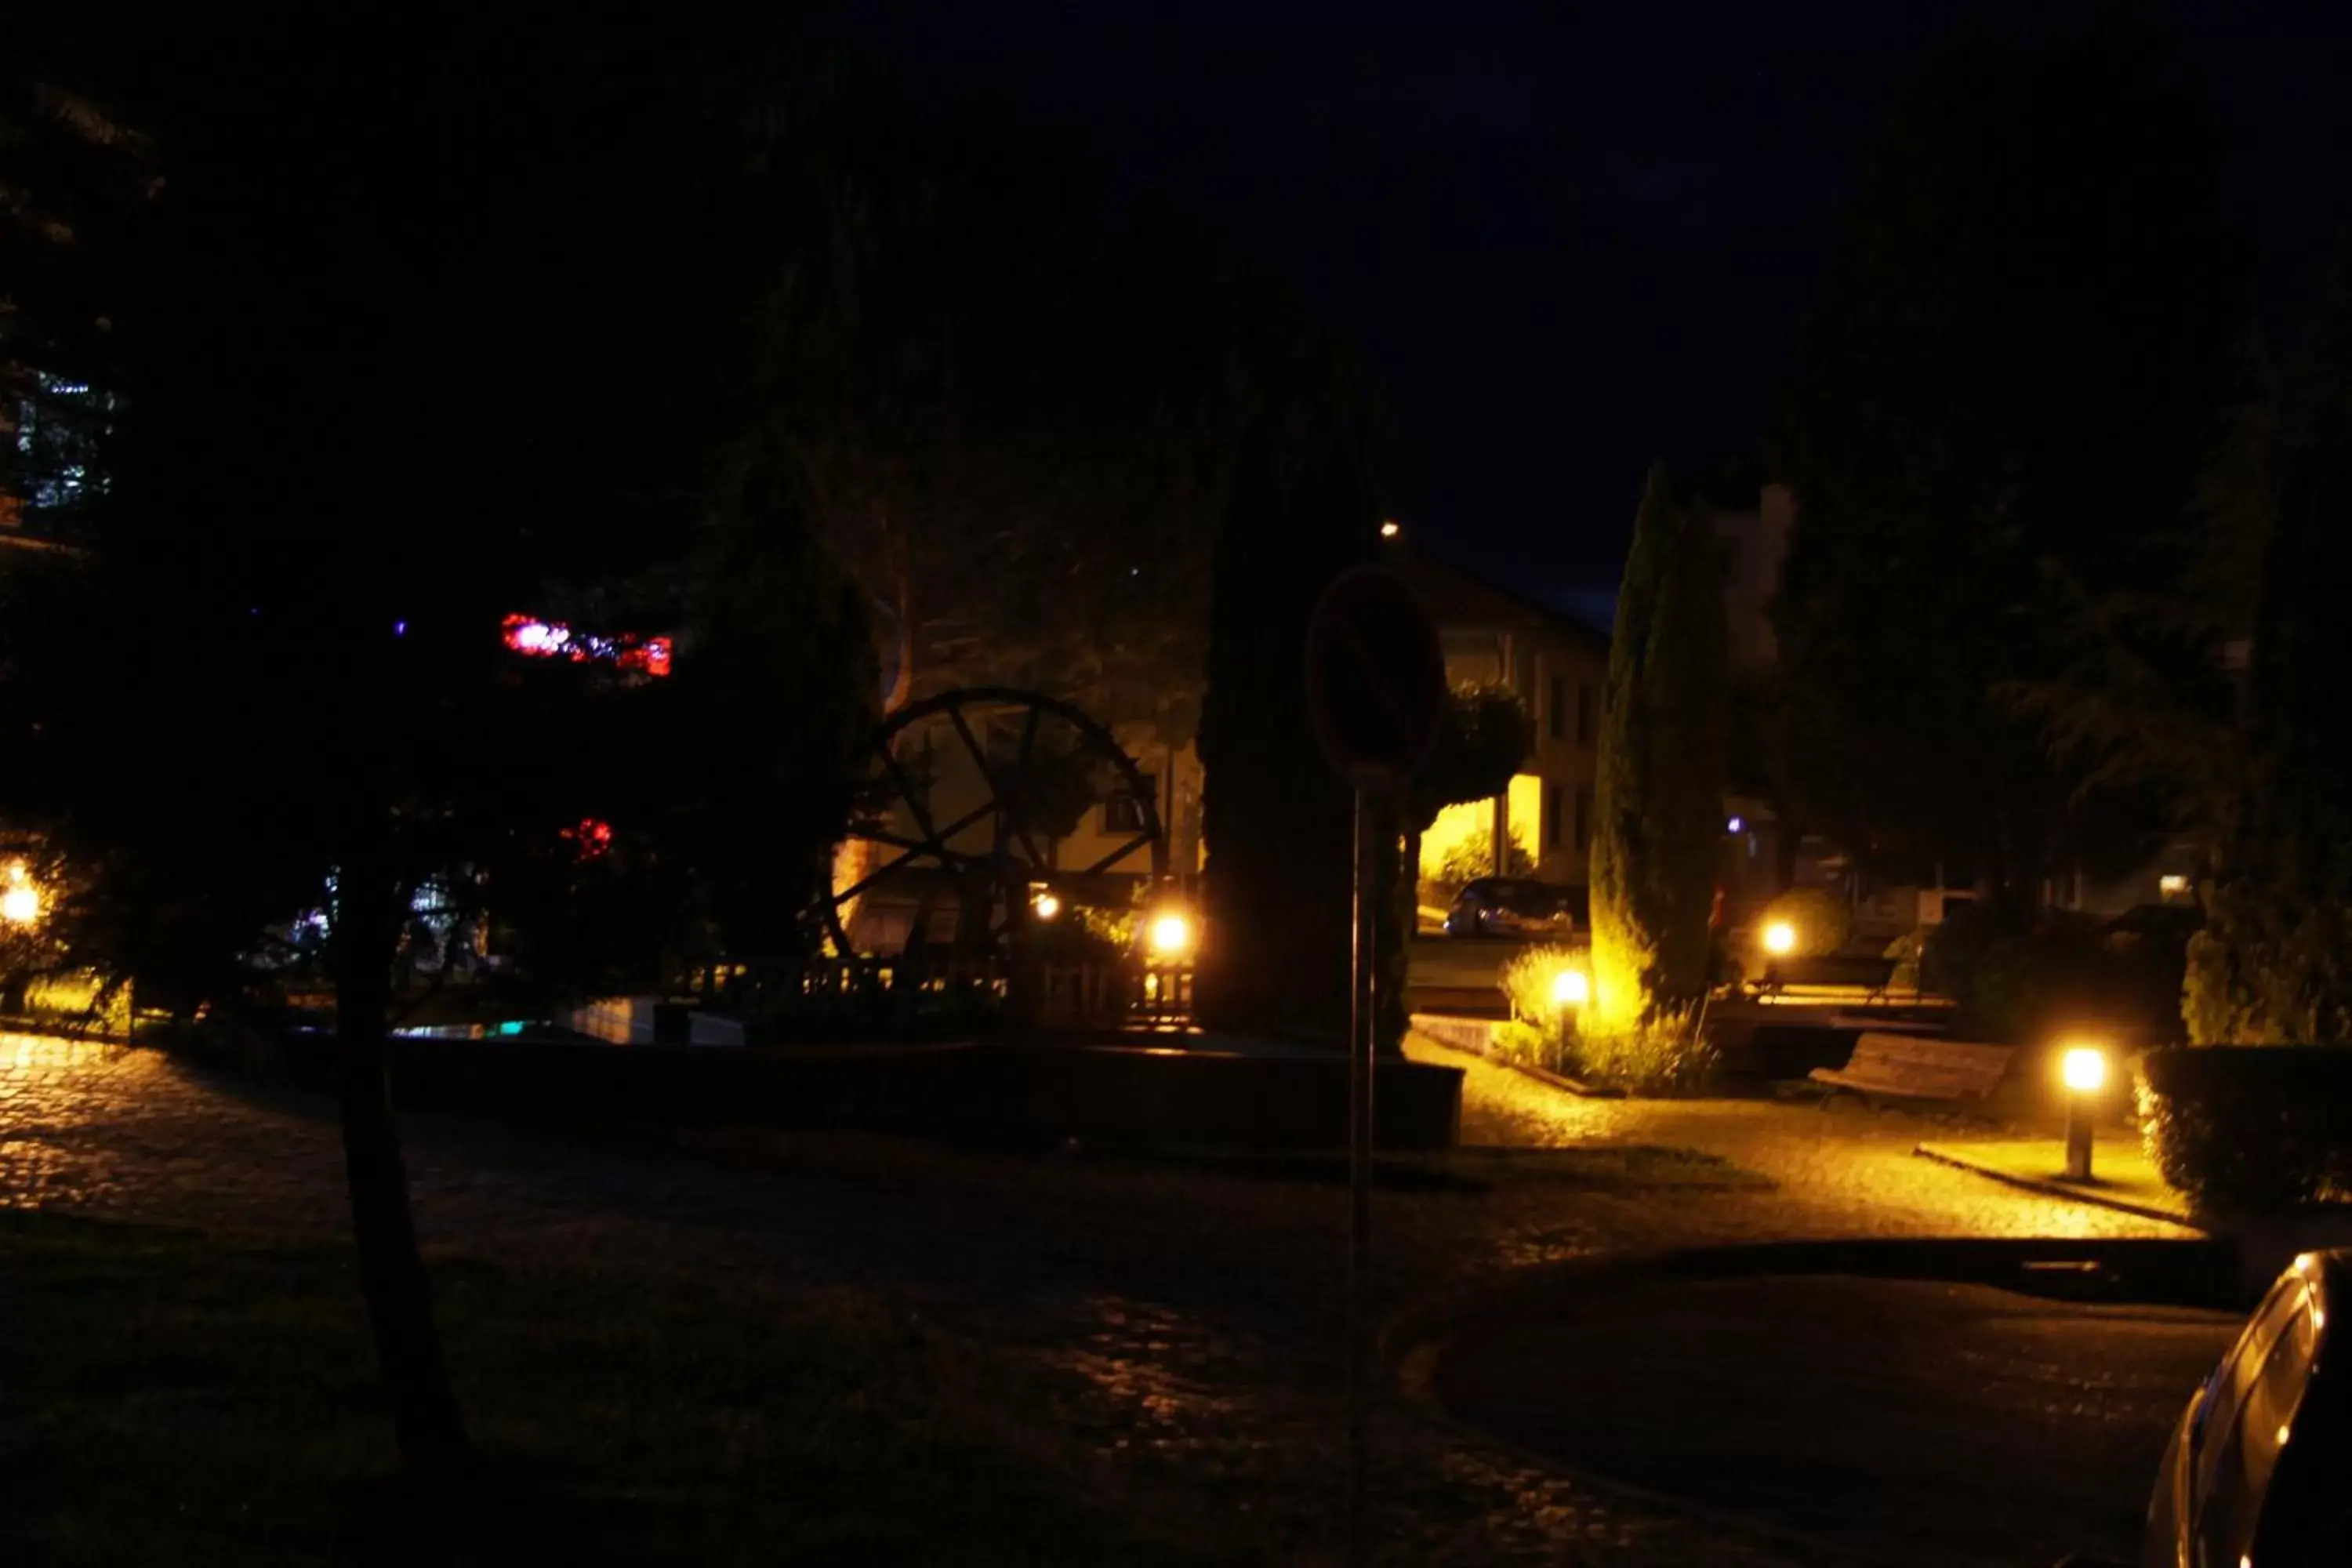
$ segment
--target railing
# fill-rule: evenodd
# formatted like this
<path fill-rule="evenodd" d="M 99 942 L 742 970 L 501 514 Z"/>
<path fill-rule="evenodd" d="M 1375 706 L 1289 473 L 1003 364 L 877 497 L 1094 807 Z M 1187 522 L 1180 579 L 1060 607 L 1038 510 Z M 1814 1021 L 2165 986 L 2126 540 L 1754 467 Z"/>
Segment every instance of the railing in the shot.
<path fill-rule="evenodd" d="M 1003 963 L 993 961 L 929 963 L 906 970 L 891 961 L 861 963 L 834 959 L 812 965 L 801 974 L 797 990 L 806 997 L 847 996 L 872 991 L 939 996 L 961 995 L 1005 1005 L 1041 1024 L 1118 1026 L 1132 1022 L 1163 1026 L 1190 1023 L 1194 1009 L 1194 974 L 1191 963 Z"/>

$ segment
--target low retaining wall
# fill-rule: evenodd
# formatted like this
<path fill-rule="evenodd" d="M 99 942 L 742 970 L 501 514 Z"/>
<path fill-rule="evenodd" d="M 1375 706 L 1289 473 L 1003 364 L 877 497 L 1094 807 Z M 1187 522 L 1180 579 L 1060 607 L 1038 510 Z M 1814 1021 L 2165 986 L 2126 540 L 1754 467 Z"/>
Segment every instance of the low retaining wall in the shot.
<path fill-rule="evenodd" d="M 543 1042 L 397 1041 L 390 1050 L 394 1098 L 403 1110 L 482 1115 L 541 1123 L 620 1122 L 779 1127 L 849 1126 L 975 1140 L 1289 1150 L 1339 1148 L 1347 1142 L 1346 1064 L 1340 1058 L 1259 1056 L 1139 1047 L 983 1044 L 803 1050 L 741 1050 Z M 1458 1141 L 1462 1075 L 1456 1068 L 1383 1060 L 1375 1083 L 1377 1142 L 1389 1150 L 1451 1148 Z"/>

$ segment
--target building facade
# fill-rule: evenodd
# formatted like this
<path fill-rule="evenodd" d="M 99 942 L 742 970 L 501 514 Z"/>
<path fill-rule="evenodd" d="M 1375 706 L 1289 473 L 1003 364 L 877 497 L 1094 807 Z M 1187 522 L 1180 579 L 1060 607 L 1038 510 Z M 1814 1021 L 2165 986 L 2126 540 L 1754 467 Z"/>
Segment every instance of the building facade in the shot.
<path fill-rule="evenodd" d="M 1489 871 L 1526 869 L 1539 879 L 1565 886 L 1584 886 L 1594 821 L 1594 785 L 1608 665 L 1608 637 L 1575 619 L 1424 557 L 1401 553 L 1391 563 L 1416 590 L 1438 629 L 1450 684 L 1504 685 L 1524 702 L 1531 723 L 1531 751 L 1508 790 L 1490 800 L 1447 807 L 1423 837 L 1420 872 L 1424 882 L 1441 881 L 1449 860 L 1461 868 L 1465 845 L 1486 844 Z"/>

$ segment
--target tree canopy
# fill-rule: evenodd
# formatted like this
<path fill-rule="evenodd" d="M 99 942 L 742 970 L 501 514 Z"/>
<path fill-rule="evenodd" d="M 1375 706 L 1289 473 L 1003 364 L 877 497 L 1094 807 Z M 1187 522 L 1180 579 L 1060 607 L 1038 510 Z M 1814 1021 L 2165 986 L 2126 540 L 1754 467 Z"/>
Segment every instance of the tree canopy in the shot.
<path fill-rule="evenodd" d="M 772 303 L 792 349 L 780 401 L 825 542 L 865 589 L 881 637 L 893 703 L 955 686 L 1011 685 L 1063 696 L 1112 724 L 1147 721 L 1168 743 L 1183 744 L 1195 729 L 1205 648 L 1209 559 L 1234 434 L 1233 372 L 1245 291 L 1213 248 L 1150 208 L 1118 199 L 1102 172 L 1068 142 L 974 109 L 882 119 L 862 100 L 822 105 L 771 145 L 768 175 L 789 257 Z"/>
<path fill-rule="evenodd" d="M 2017 693 L 2066 666 L 2082 605 L 2171 581 L 2198 462 L 2211 435 L 2241 310 L 2241 258 L 2221 209 L 2211 121 L 2164 37 L 2144 22 L 2106 10 L 2092 25 L 2036 45 L 1969 45 L 1938 62 L 1903 99 L 1868 169 L 1809 331 L 1778 444 L 1799 508 L 1776 616 L 1785 675 L 1787 770 L 1796 815 L 1890 872 L 1981 881 L 2030 902 L 2045 877 L 2073 860 L 2112 871 L 2145 852 L 2152 815 L 2050 750 Z"/>

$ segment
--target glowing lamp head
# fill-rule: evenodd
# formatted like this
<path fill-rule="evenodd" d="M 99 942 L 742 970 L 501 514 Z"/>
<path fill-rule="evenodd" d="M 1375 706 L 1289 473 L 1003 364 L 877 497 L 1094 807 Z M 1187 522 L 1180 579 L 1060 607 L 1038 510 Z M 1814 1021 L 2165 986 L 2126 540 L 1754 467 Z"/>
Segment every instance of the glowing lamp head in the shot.
<path fill-rule="evenodd" d="M 2075 1092 L 2091 1092 L 2100 1089 L 2106 1081 L 2107 1065 L 2105 1053 L 2095 1046 L 2075 1046 L 2065 1048 L 2062 1058 L 2062 1078 L 2067 1089 Z"/>
<path fill-rule="evenodd" d="M 1738 834 L 1743 831 L 1745 824 L 1742 816 L 1735 815 L 1729 817 L 1727 823 L 1727 832 L 1733 834 Z"/>
<path fill-rule="evenodd" d="M 1379 531 L 1380 537 L 1384 540 L 1396 540 L 1401 534 L 1401 525 L 1394 520 L 1385 520 L 1381 523 Z"/>
<path fill-rule="evenodd" d="M 1589 1003 L 1591 993 L 1590 978 L 1584 971 L 1570 968 L 1560 970 L 1552 981 L 1551 997 L 1555 1006 L 1581 1007 Z"/>
<path fill-rule="evenodd" d="M 1163 958 L 1178 958 L 1186 955 L 1192 948 L 1193 938 L 1192 922 L 1185 915 L 1174 912 L 1163 912 L 1151 920 L 1148 931 L 1149 943 L 1154 954 Z"/>
<path fill-rule="evenodd" d="M 1769 921 L 1762 932 L 1762 945 L 1768 952 L 1777 956 L 1788 955 L 1793 952 L 1797 941 L 1796 930 L 1791 923 L 1784 920 Z"/>
<path fill-rule="evenodd" d="M 1049 891 L 1037 893 L 1033 901 L 1033 910 L 1038 919 L 1047 921 L 1055 920 L 1061 911 L 1061 901 L 1056 895 Z"/>
<path fill-rule="evenodd" d="M 0 896 L 0 920 L 9 924 L 28 926 L 37 922 L 41 914 L 41 900 L 37 890 L 28 884 L 16 884 L 8 887 Z"/>

